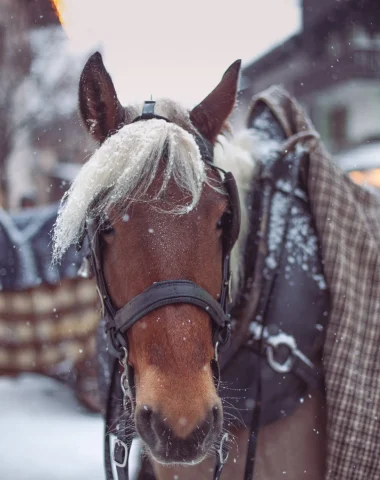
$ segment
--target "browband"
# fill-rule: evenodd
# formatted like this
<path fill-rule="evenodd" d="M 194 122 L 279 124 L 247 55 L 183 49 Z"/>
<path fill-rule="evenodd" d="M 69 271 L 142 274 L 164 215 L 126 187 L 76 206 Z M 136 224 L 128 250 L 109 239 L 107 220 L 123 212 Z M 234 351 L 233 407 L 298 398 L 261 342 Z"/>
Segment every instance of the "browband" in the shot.
<path fill-rule="evenodd" d="M 212 164 L 213 160 L 213 144 L 201 136 L 196 132 L 194 132 L 194 137 L 200 151 L 201 156 L 206 164 Z M 168 123 L 173 123 L 172 121 L 165 117 L 158 115 L 154 113 L 155 105 L 155 101 L 145 101 L 141 115 L 133 119 L 131 123 L 135 123 L 135 122 L 154 119 L 163 120 Z"/>

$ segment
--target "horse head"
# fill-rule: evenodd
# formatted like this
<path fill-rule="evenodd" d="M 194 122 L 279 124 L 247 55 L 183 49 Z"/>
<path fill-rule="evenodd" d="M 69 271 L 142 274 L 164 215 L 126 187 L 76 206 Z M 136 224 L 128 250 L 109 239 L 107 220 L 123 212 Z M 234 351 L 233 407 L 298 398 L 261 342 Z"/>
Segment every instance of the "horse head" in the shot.
<path fill-rule="evenodd" d="M 57 255 L 79 237 L 85 221 L 96 221 L 102 269 L 108 296 L 117 311 L 157 282 L 183 279 L 193 282 L 219 301 L 223 276 L 223 247 L 226 235 L 225 218 L 229 215 L 231 206 L 219 172 L 211 166 L 213 148 L 235 104 L 240 60 L 231 65 L 216 88 L 190 112 L 175 102 L 165 99 L 156 101 L 154 118 L 142 121 L 133 121 L 142 114 L 142 105 L 121 106 L 113 84 L 103 64 L 100 54 L 96 53 L 88 61 L 81 76 L 79 92 L 80 112 L 89 132 L 101 145 L 83 168 L 70 190 L 58 220 L 55 235 Z M 124 333 L 128 349 L 128 361 L 133 369 L 135 389 L 134 425 L 154 459 L 162 463 L 196 463 L 202 460 L 220 436 L 223 422 L 223 411 L 214 376 L 215 345 L 212 320 L 206 309 L 187 303 L 175 303 L 157 308 L 143 316 Z M 203 158 L 208 145 L 211 158 Z"/>

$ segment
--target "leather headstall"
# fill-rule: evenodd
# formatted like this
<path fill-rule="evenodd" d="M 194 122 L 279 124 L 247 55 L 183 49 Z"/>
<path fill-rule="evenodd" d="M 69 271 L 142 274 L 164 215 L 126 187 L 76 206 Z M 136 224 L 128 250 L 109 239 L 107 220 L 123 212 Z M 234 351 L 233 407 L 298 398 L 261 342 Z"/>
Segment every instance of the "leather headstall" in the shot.
<path fill-rule="evenodd" d="M 87 221 L 86 228 L 92 260 L 92 265 L 95 272 L 98 288 L 101 299 L 103 314 L 106 320 L 106 326 L 110 351 L 115 357 L 120 358 L 123 354 L 123 348 L 127 348 L 126 333 L 129 328 L 148 313 L 165 305 L 181 303 L 189 303 L 206 310 L 213 322 L 213 341 L 221 346 L 228 341 L 230 332 L 229 305 L 230 261 L 230 252 L 238 237 L 240 226 L 240 215 L 239 198 L 236 183 L 232 174 L 217 167 L 212 163 L 212 144 L 198 135 L 195 138 L 200 149 L 202 157 L 209 167 L 219 171 L 224 176 L 223 185 L 229 198 L 229 206 L 222 220 L 223 238 L 223 256 L 222 283 L 219 301 L 215 299 L 206 291 L 196 284 L 188 280 L 170 280 L 155 283 L 125 305 L 120 310 L 116 310 L 108 293 L 103 273 L 99 233 L 99 226 L 97 218 Z M 154 119 L 161 119 L 171 123 L 168 119 L 154 114 L 154 101 L 146 101 L 142 114 L 132 122 Z"/>

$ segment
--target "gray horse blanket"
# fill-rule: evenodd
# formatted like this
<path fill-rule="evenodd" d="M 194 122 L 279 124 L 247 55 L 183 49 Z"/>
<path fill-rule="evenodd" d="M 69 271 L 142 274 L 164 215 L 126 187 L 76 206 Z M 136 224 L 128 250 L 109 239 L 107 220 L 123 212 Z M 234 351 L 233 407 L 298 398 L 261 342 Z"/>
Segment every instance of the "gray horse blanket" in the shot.
<path fill-rule="evenodd" d="M 350 480 L 380 478 L 380 198 L 374 193 L 353 183 L 346 174 L 333 164 L 321 141 L 313 140 L 306 143 L 310 152 L 310 161 L 308 171 L 308 190 L 311 208 L 322 248 L 325 276 L 331 296 L 331 312 L 324 349 L 324 361 L 328 415 L 327 434 L 327 480 L 338 479 Z M 281 87 L 275 86 L 255 97 L 253 102 L 264 101 L 278 119 L 289 137 L 314 129 L 312 123 L 298 103 L 287 94 Z"/>

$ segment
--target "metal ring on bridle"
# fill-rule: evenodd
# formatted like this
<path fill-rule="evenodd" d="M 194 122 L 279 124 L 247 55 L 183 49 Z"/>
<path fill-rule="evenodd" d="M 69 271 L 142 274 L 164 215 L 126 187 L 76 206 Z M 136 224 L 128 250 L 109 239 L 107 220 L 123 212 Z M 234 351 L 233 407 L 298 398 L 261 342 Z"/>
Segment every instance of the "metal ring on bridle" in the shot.
<path fill-rule="evenodd" d="M 218 352 L 219 346 L 219 341 L 216 341 L 214 349 L 214 358 L 217 363 L 219 360 L 219 350 Z"/>
<path fill-rule="evenodd" d="M 292 336 L 282 333 L 276 335 L 270 336 L 266 341 L 266 348 L 267 360 L 269 364 L 276 372 L 281 373 L 289 373 L 293 368 L 295 361 L 294 352 L 297 347 L 295 339 Z M 282 363 L 278 362 L 274 357 L 274 352 L 281 346 L 287 347 L 290 351 L 288 358 Z"/>

